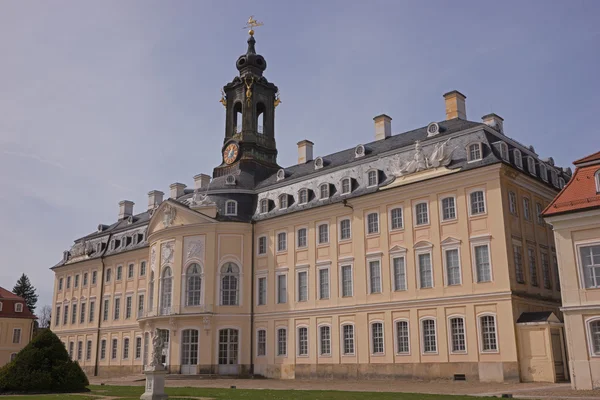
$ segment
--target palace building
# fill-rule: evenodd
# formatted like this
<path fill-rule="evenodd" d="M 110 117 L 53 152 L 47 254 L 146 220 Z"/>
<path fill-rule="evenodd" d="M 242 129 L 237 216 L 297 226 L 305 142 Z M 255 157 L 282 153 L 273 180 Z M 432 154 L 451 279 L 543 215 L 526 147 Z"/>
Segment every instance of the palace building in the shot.
<path fill-rule="evenodd" d="M 444 95 L 445 119 L 405 133 L 393 134 L 389 115 L 374 117 L 374 136 L 365 137 L 365 143 L 317 158 L 310 140 L 299 140 L 297 164 L 284 167 L 278 165 L 274 114 L 279 103 L 278 87 L 265 78 L 266 60 L 256 52 L 252 31 L 246 52 L 237 59 L 238 76 L 224 86 L 225 127 L 221 164 L 208 174 L 195 175 L 192 189 L 181 183 L 172 183 L 166 199 L 160 190 L 149 191 L 147 209 L 134 212 L 132 201 L 120 201 L 117 221 L 99 225 L 94 232 L 77 240 L 52 269 L 55 275 L 52 328 L 89 375 L 140 373 L 150 357 L 152 335 L 157 328 L 167 344 L 161 358 L 171 374 L 259 375 L 276 378 L 462 378 L 484 381 L 557 381 L 568 377 L 564 351 L 554 234 L 540 214 L 570 178 L 571 170 L 556 166 L 552 158 L 540 158 L 532 146 L 523 145 L 503 130 L 503 118 L 491 113 L 479 121 L 468 121 L 464 95 L 455 90 Z"/>
<path fill-rule="evenodd" d="M 30 341 L 32 337 L 36 318 L 26 305 L 25 299 L 1 287 L 0 288 L 0 367 L 1 367 L 13 360 L 19 351 L 25 347 Z"/>

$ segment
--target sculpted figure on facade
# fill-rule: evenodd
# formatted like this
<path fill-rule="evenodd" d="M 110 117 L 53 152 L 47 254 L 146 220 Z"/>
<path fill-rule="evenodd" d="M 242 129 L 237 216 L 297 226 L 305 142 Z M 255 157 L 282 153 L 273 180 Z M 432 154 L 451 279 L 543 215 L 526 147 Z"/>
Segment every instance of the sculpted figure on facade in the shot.
<path fill-rule="evenodd" d="M 174 256 L 174 244 L 173 242 L 169 242 L 167 243 L 163 243 L 161 247 L 161 266 L 166 264 L 170 264 L 173 262 Z"/>
<path fill-rule="evenodd" d="M 436 144 L 430 156 L 428 157 L 424 155 L 421 145 L 419 141 L 415 141 L 415 153 L 412 160 L 407 162 L 398 161 L 397 175 L 403 176 L 428 169 L 448 166 L 452 159 L 452 154 L 455 149 L 448 146 L 449 139 L 444 142 Z"/>
<path fill-rule="evenodd" d="M 196 259 L 203 260 L 204 256 L 204 241 L 200 238 L 186 238 L 185 245 L 185 262 L 190 259 Z"/>
<path fill-rule="evenodd" d="M 172 226 L 174 222 L 176 216 L 177 210 L 172 205 L 168 204 L 167 203 L 163 211 L 163 226 L 166 228 Z"/>
<path fill-rule="evenodd" d="M 161 336 L 158 327 L 154 331 L 152 339 L 153 350 L 152 359 L 150 365 L 153 367 L 162 366 L 162 352 L 164 348 L 164 341 Z"/>

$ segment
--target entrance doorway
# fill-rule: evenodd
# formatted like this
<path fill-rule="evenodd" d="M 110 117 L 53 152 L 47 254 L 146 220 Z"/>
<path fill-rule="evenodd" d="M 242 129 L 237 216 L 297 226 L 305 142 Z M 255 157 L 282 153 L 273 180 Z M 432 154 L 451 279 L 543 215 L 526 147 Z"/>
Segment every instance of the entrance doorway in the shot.
<path fill-rule="evenodd" d="M 219 332 L 219 346 L 218 361 L 219 367 L 218 373 L 222 375 L 235 375 L 239 374 L 238 356 L 239 342 L 239 334 L 237 329 L 221 329 Z"/>
<path fill-rule="evenodd" d="M 170 339 L 169 330 L 165 329 L 159 329 L 159 333 L 164 343 L 164 345 L 162 350 L 161 361 L 163 365 L 167 370 L 168 368 L 169 355 L 170 343 Z"/>
<path fill-rule="evenodd" d="M 198 341 L 199 335 L 198 330 L 192 329 L 187 329 L 182 332 L 182 347 L 181 352 L 182 356 L 181 367 L 181 374 L 188 375 L 193 375 L 197 374 L 198 354 L 198 347 L 199 349 Z"/>

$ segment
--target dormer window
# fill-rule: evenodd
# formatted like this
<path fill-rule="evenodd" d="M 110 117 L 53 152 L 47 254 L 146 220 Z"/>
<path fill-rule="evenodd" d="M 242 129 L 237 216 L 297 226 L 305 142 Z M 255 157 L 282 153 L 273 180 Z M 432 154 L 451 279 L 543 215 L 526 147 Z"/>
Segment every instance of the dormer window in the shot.
<path fill-rule="evenodd" d="M 261 199 L 260 202 L 260 213 L 263 214 L 267 213 L 268 211 L 268 200 L 266 199 Z"/>
<path fill-rule="evenodd" d="M 365 147 L 362 145 L 357 145 L 355 149 L 355 158 L 359 158 L 364 156 L 365 154 Z"/>
<path fill-rule="evenodd" d="M 314 165 L 315 169 L 321 169 L 323 167 L 324 163 L 322 157 L 317 157 L 314 162 Z"/>
<path fill-rule="evenodd" d="M 595 174 L 596 192 L 599 193 L 600 193 L 600 168 Z M 563 181 L 564 183 L 564 180 Z M 563 185 L 564 187 L 564 184 Z"/>
<path fill-rule="evenodd" d="M 299 191 L 298 202 L 300 204 L 306 204 L 308 201 L 308 190 L 306 189 L 302 189 Z"/>
<path fill-rule="evenodd" d="M 548 182 L 547 169 L 547 167 L 542 163 L 539 164 L 540 168 L 540 175 L 543 181 Z"/>
<path fill-rule="evenodd" d="M 227 200 L 225 206 L 225 215 L 230 216 L 236 216 L 237 214 L 237 202 L 233 200 Z"/>
<path fill-rule="evenodd" d="M 329 198 L 329 184 L 322 184 L 319 188 L 320 199 L 323 200 Z"/>
<path fill-rule="evenodd" d="M 498 148 L 500 152 L 501 158 L 505 161 L 509 161 L 509 156 L 508 145 L 504 142 L 499 142 L 498 144 Z"/>
<path fill-rule="evenodd" d="M 555 187 L 559 187 L 558 180 L 558 175 L 556 170 L 552 169 L 551 172 L 551 177 L 552 183 Z"/>
<path fill-rule="evenodd" d="M 559 185 L 560 189 L 564 188 L 565 184 L 565 182 L 564 178 L 560 177 L 559 180 Z M 597 192 L 599 191 L 598 188 L 598 178 L 597 176 L 596 181 Z"/>
<path fill-rule="evenodd" d="M 15 312 L 19 312 L 19 313 L 23 311 L 23 304 L 21 303 L 16 303 L 15 306 Z"/>
<path fill-rule="evenodd" d="M 235 176 L 231 175 L 228 175 L 226 178 L 226 185 L 234 185 L 236 184 L 236 180 Z"/>
<path fill-rule="evenodd" d="M 536 174 L 535 161 L 533 157 L 529 156 L 528 156 L 527 160 L 529 173 L 534 176 L 536 176 Z"/>
<path fill-rule="evenodd" d="M 440 132 L 440 128 L 438 123 L 434 122 L 431 122 L 427 127 L 427 131 L 428 137 L 431 137 L 436 135 Z"/>
<path fill-rule="evenodd" d="M 473 143 L 468 146 L 468 162 L 472 162 L 477 161 L 482 159 L 482 156 L 481 143 Z"/>
<path fill-rule="evenodd" d="M 280 169 L 279 171 L 278 169 L 277 176 L 277 181 L 283 180 L 285 177 L 285 171 L 284 169 Z"/>
<path fill-rule="evenodd" d="M 279 208 L 282 209 L 282 210 L 287 208 L 288 206 L 288 196 L 287 194 L 283 194 L 279 196 Z"/>
<path fill-rule="evenodd" d="M 377 186 L 379 182 L 378 181 L 378 171 L 376 170 L 372 170 L 368 172 L 367 180 L 368 182 L 367 186 L 370 187 Z"/>
<path fill-rule="evenodd" d="M 351 193 L 351 178 L 343 178 L 341 182 L 341 193 L 342 195 Z"/>
<path fill-rule="evenodd" d="M 522 156 L 521 151 L 517 149 L 514 149 L 513 152 L 514 162 L 516 166 L 520 169 L 523 169 Z"/>

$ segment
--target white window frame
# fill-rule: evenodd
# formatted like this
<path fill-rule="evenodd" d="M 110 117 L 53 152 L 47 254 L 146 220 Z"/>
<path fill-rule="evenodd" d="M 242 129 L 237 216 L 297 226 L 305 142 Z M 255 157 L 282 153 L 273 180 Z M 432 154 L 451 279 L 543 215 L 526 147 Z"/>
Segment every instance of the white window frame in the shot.
<path fill-rule="evenodd" d="M 284 210 L 288 208 L 289 204 L 289 196 L 286 194 L 281 194 L 278 198 L 279 206 L 280 210 Z"/>
<path fill-rule="evenodd" d="M 543 226 L 545 226 L 545 223 L 542 215 L 543 209 L 543 207 L 541 203 L 539 202 L 535 202 L 536 213 L 536 217 L 538 225 Z"/>
<path fill-rule="evenodd" d="M 525 221 L 529 221 L 530 222 L 532 221 L 531 214 L 531 201 L 529 197 L 525 196 L 522 198 L 523 202 L 523 216 Z"/>
<path fill-rule="evenodd" d="M 393 205 L 389 207 L 388 216 L 388 220 L 389 230 L 393 232 L 394 231 L 400 231 L 404 229 L 404 220 L 405 218 L 403 205 Z M 393 221 L 392 212 L 397 209 L 400 209 L 401 218 L 401 222 L 400 227 L 393 228 Z"/>
<path fill-rule="evenodd" d="M 297 250 L 298 249 L 304 249 L 308 247 L 308 227 L 306 226 L 301 226 L 296 229 L 296 238 L 295 242 Z M 305 244 L 302 246 L 300 245 L 299 240 L 300 236 L 299 233 L 303 228 L 305 231 Z"/>
<path fill-rule="evenodd" d="M 22 329 L 20 328 L 13 328 L 13 333 L 11 341 L 11 344 L 20 344 L 22 340 Z M 18 330 L 18 335 L 17 339 L 18 339 L 15 343 L 15 335 Z"/>
<path fill-rule="evenodd" d="M 342 298 L 350 298 L 354 297 L 354 269 L 353 262 L 344 262 L 339 264 L 339 269 L 338 273 L 339 279 L 339 296 Z M 351 291 L 350 295 L 344 295 L 344 284 L 343 267 L 350 267 L 350 274 L 351 280 L 350 291 Z"/>
<path fill-rule="evenodd" d="M 522 170 L 523 169 L 522 154 L 520 150 L 515 148 L 513 151 L 513 156 L 515 165 L 520 169 Z"/>
<path fill-rule="evenodd" d="M 385 341 L 385 325 L 383 320 L 373 320 L 369 321 L 369 341 L 370 355 L 376 357 L 381 357 L 385 356 L 385 348 L 386 350 Z M 377 323 L 381 324 L 382 330 L 382 336 L 383 350 L 382 352 L 374 353 L 374 348 L 373 325 L 377 324 Z"/>
<path fill-rule="evenodd" d="M 331 299 L 331 271 L 330 264 L 317 265 L 317 300 L 323 301 L 327 301 Z M 328 270 L 327 298 L 322 296 L 321 288 L 321 270 Z"/>
<path fill-rule="evenodd" d="M 267 235 L 262 235 L 257 238 L 257 256 L 266 256 L 268 252 L 268 239 Z M 264 237 L 265 243 L 265 251 L 263 252 L 260 251 L 260 242 Z"/>
<path fill-rule="evenodd" d="M 408 276 L 407 259 L 407 249 L 403 248 L 395 249 L 390 250 L 390 273 L 392 284 L 392 290 L 395 292 L 404 292 L 408 290 L 408 279 L 407 274 Z M 394 264 L 394 259 L 398 258 L 404 258 L 404 289 L 400 289 L 396 287 L 395 271 Z"/>
<path fill-rule="evenodd" d="M 464 354 L 468 354 L 467 330 L 467 324 L 465 315 L 459 314 L 454 314 L 447 317 L 447 326 L 448 346 L 448 350 L 450 354 L 458 354 L 462 355 Z M 453 349 L 453 342 L 451 320 L 456 318 L 460 318 L 463 322 L 464 334 L 465 350 L 455 351 Z"/>
<path fill-rule="evenodd" d="M 382 263 L 382 259 L 380 255 L 375 256 L 367 256 L 366 260 L 367 274 L 367 292 L 369 295 L 373 294 L 377 295 L 378 294 L 383 294 L 384 290 L 383 286 Z M 378 262 L 379 266 L 379 282 L 380 292 L 373 292 L 371 283 L 371 262 Z"/>
<path fill-rule="evenodd" d="M 367 171 L 367 180 L 366 178 L 368 188 L 373 187 L 375 187 L 379 185 L 379 171 L 376 169 L 371 169 Z M 375 175 L 375 183 L 371 185 L 371 181 L 370 177 L 373 172 Z"/>
<path fill-rule="evenodd" d="M 574 243 L 576 251 L 577 268 L 579 276 L 580 288 L 583 290 L 589 290 L 600 289 L 600 279 L 597 280 L 598 284 L 590 287 L 586 287 L 585 282 L 585 274 L 584 270 L 583 261 L 581 258 L 581 248 L 583 247 L 600 246 L 600 241 L 593 239 L 595 240 L 579 241 Z"/>
<path fill-rule="evenodd" d="M 332 357 L 333 349 L 333 344 L 332 329 L 331 324 L 327 323 L 322 323 L 317 325 L 317 329 L 318 353 L 318 357 L 321 357 L 328 358 Z M 329 353 L 323 353 L 322 345 L 322 341 L 321 328 L 325 327 L 329 328 Z"/>
<path fill-rule="evenodd" d="M 268 213 L 269 209 L 268 204 L 268 199 L 264 198 L 259 201 L 259 212 L 260 214 L 264 214 Z"/>
<path fill-rule="evenodd" d="M 350 177 L 344 177 L 340 182 L 340 191 L 341 195 L 347 195 L 351 194 L 352 190 L 352 181 Z M 348 191 L 344 191 L 344 182 L 347 181 L 348 181 L 348 186 L 349 190 Z"/>
<path fill-rule="evenodd" d="M 510 159 L 508 146 L 505 142 L 501 141 L 499 143 L 499 148 L 501 156 L 501 158 L 505 161 L 509 162 Z"/>
<path fill-rule="evenodd" d="M 421 355 L 425 356 L 430 355 L 439 355 L 439 349 L 440 345 L 439 341 L 438 328 L 437 318 L 432 316 L 424 316 L 419 319 L 419 323 Z M 430 351 L 425 353 L 425 333 L 423 327 L 423 322 L 426 320 L 433 320 L 434 322 L 435 341 L 436 345 L 436 351 L 434 352 Z"/>
<path fill-rule="evenodd" d="M 275 298 L 276 300 L 276 304 L 287 304 L 288 302 L 289 295 L 288 284 L 288 276 L 287 267 L 285 271 L 276 271 L 275 274 L 276 279 L 275 286 L 276 294 Z M 280 279 L 281 275 L 285 277 L 285 300 L 284 298 L 281 302 L 280 295 Z"/>
<path fill-rule="evenodd" d="M 540 170 L 540 176 L 544 182 L 548 182 L 548 168 L 543 162 L 539 162 Z"/>
<path fill-rule="evenodd" d="M 413 212 L 414 220 L 413 222 L 415 227 L 420 227 L 429 226 L 431 223 L 429 201 L 427 200 L 416 201 L 413 207 Z M 426 212 L 427 218 L 427 222 L 419 224 L 418 221 L 417 206 L 421 205 L 419 204 L 425 204 L 426 206 L 427 214 Z"/>
<path fill-rule="evenodd" d="M 15 303 L 14 310 L 19 313 L 23 312 L 23 303 Z"/>
<path fill-rule="evenodd" d="M 476 187 L 478 188 L 473 188 L 469 189 L 468 194 L 468 208 L 469 216 L 472 217 L 477 217 L 485 215 L 489 214 L 488 213 L 487 200 L 485 187 Z M 472 200 L 471 196 L 477 192 L 482 192 L 483 198 L 483 202 L 484 210 L 483 212 L 473 213 Z"/>
<path fill-rule="evenodd" d="M 596 352 L 594 351 L 593 340 L 591 329 L 591 324 L 594 322 L 600 322 L 600 316 L 594 316 L 586 319 L 585 318 L 585 323 L 586 335 L 588 343 L 588 348 L 590 357 L 595 358 L 599 358 L 600 356 L 600 351 Z"/>
<path fill-rule="evenodd" d="M 509 192 L 508 190 L 509 211 L 512 215 L 517 216 L 519 215 L 518 208 L 518 199 L 517 195 L 515 191 L 510 190 Z"/>
<path fill-rule="evenodd" d="M 492 312 L 483 312 L 478 314 L 477 315 L 477 324 L 478 334 L 479 350 L 480 354 L 496 354 L 500 352 L 500 344 L 498 336 L 498 321 L 497 314 Z M 481 323 L 481 318 L 485 316 L 490 316 L 494 317 L 495 336 L 496 346 L 496 350 L 483 350 L 483 333 Z"/>
<path fill-rule="evenodd" d="M 256 273 L 256 294 L 257 292 L 256 301 L 256 306 L 266 306 L 268 303 L 268 271 L 261 271 Z M 261 279 L 265 279 L 265 300 L 264 304 L 260 304 L 260 281 Z"/>
<path fill-rule="evenodd" d="M 339 237 L 338 241 L 341 242 L 351 241 L 352 239 L 352 222 L 351 218 L 347 217 L 343 217 L 338 221 L 339 233 L 338 237 Z M 342 238 L 342 222 L 343 222 L 348 220 L 349 224 L 349 231 L 350 233 L 348 238 Z"/>
<path fill-rule="evenodd" d="M 340 353 L 342 357 L 356 357 L 356 325 L 352 322 L 344 322 L 340 324 Z M 346 326 L 352 326 L 353 335 L 352 338 L 353 348 L 353 352 L 349 353 L 345 353 L 345 346 L 344 327 Z"/>
<path fill-rule="evenodd" d="M 492 260 L 491 247 L 491 239 L 489 235 L 486 235 L 481 237 L 475 237 L 470 239 L 471 254 L 472 266 L 472 274 L 473 283 L 477 284 L 480 283 L 494 283 L 494 272 Z M 477 277 L 477 265 L 475 247 L 478 246 L 483 246 L 485 245 L 488 249 L 488 253 L 490 273 L 490 280 L 486 281 L 478 282 Z"/>
<path fill-rule="evenodd" d="M 319 186 L 319 200 L 324 200 L 329 199 L 330 195 L 330 187 L 329 183 L 324 183 L 320 185 Z M 326 189 L 325 197 L 323 191 L 325 187 L 325 191 Z"/>
<path fill-rule="evenodd" d="M 439 209 L 440 214 L 440 218 L 442 222 L 454 221 L 457 220 L 458 216 L 458 211 L 457 206 L 456 197 L 453 193 L 452 195 L 446 195 L 440 198 L 439 203 L 440 211 Z M 444 203 L 443 205 L 445 199 L 451 199 L 453 200 L 454 212 L 454 217 L 450 218 L 445 218 L 444 213 Z"/>
<path fill-rule="evenodd" d="M 295 288 L 294 293 L 295 291 L 295 301 L 298 303 L 304 303 L 308 302 L 309 298 L 309 284 L 310 274 L 308 264 L 300 267 L 296 267 L 296 271 Z M 300 297 L 300 286 L 299 288 L 300 281 L 299 277 L 301 273 L 306 273 L 306 299 L 301 301 Z"/>
<path fill-rule="evenodd" d="M 267 346 L 268 340 L 268 332 L 267 334 L 268 329 L 263 327 L 261 327 L 256 329 L 256 356 L 259 357 L 266 357 L 268 352 L 268 344 Z M 264 347 L 264 354 L 259 354 L 259 333 L 260 331 L 264 331 L 265 340 Z"/>
<path fill-rule="evenodd" d="M 237 215 L 238 205 L 237 201 L 233 200 L 227 200 L 225 204 L 225 215 L 228 216 L 235 216 Z M 231 212 L 229 211 L 229 207 L 232 203 L 234 208 L 233 212 Z"/>
<path fill-rule="evenodd" d="M 411 326 L 409 318 L 402 317 L 394 320 L 393 321 L 394 346 L 394 351 L 395 355 L 402 356 L 410 356 L 412 351 L 411 340 Z M 397 324 L 400 322 L 407 322 L 408 338 L 408 352 L 400 352 L 398 344 L 398 333 Z"/>
<path fill-rule="evenodd" d="M 329 222 L 327 221 L 322 221 L 324 222 L 320 222 L 316 223 L 316 242 L 317 246 L 326 245 L 330 244 L 330 235 Z M 326 226 L 326 230 L 327 240 L 325 241 L 321 241 L 321 228 L 322 226 Z"/>
<path fill-rule="evenodd" d="M 289 349 L 289 336 L 288 327 L 286 326 L 276 326 L 275 330 L 276 334 L 276 339 L 274 342 L 276 348 L 275 353 L 275 357 L 278 358 L 286 358 L 288 357 Z M 279 331 L 284 329 L 285 333 L 285 354 L 280 354 L 279 349 Z"/>
<path fill-rule="evenodd" d="M 461 286 L 463 283 L 463 273 L 461 255 L 461 241 L 457 239 L 452 238 L 448 238 L 442 242 L 442 252 L 444 275 L 444 287 L 457 286 Z M 459 283 L 450 285 L 449 280 L 447 259 L 446 252 L 452 250 L 458 250 L 458 258 L 459 266 L 458 264 L 459 274 Z"/>
<path fill-rule="evenodd" d="M 479 161 L 483 159 L 482 143 L 480 142 L 472 142 L 468 144 L 466 148 L 467 156 L 468 163 Z M 479 146 L 478 147 L 478 153 L 479 153 L 477 158 L 472 158 L 471 151 L 471 147 L 475 145 Z"/>
<path fill-rule="evenodd" d="M 370 236 L 379 235 L 381 230 L 380 225 L 379 210 L 375 211 L 367 212 L 365 216 L 365 231 L 367 236 Z M 376 230 L 372 232 L 370 230 L 369 222 L 369 218 L 372 214 L 376 216 Z"/>
<path fill-rule="evenodd" d="M 415 249 L 415 260 L 417 280 L 417 289 L 419 290 L 435 288 L 435 271 L 433 257 L 433 245 L 430 243 L 425 243 L 421 242 L 416 244 Z M 432 277 L 432 287 L 422 287 L 420 270 L 419 257 L 422 254 L 429 254 L 430 256 L 431 267 Z"/>
<path fill-rule="evenodd" d="M 600 168 L 599 170 L 595 172 L 594 176 L 595 176 L 596 189 L 596 193 L 600 193 Z"/>
<path fill-rule="evenodd" d="M 533 176 L 537 176 L 535 163 L 535 159 L 531 156 L 527 156 L 527 164 L 529 173 Z"/>
<path fill-rule="evenodd" d="M 303 205 L 308 203 L 310 199 L 309 198 L 309 194 L 308 189 L 304 188 L 303 188 L 298 191 L 298 203 L 299 205 Z M 302 201 L 302 193 L 305 193 L 306 197 L 306 201 Z"/>
<path fill-rule="evenodd" d="M 300 358 L 308 358 L 310 355 L 310 333 L 309 326 L 305 324 L 301 324 L 296 326 L 296 356 Z M 306 354 L 300 354 L 300 336 L 299 331 L 301 328 L 305 328 L 307 333 L 306 336 L 307 337 L 306 342 Z"/>
<path fill-rule="evenodd" d="M 284 231 L 277 231 L 276 234 L 276 253 L 283 253 L 287 252 L 288 248 L 288 237 L 287 231 L 283 230 Z M 280 234 L 284 234 L 285 236 L 285 244 L 284 248 L 280 248 L 280 243 L 279 236 Z"/>

